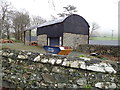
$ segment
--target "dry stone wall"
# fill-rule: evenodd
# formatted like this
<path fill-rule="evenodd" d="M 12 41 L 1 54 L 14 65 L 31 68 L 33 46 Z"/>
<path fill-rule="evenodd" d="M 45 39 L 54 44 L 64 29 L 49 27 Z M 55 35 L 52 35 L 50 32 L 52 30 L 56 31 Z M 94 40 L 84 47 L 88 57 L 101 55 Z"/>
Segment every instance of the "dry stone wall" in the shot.
<path fill-rule="evenodd" d="M 7 87 L 16 88 L 20 87 L 21 88 L 35 88 L 39 89 L 40 88 L 64 88 L 73 88 L 77 89 L 82 88 L 93 88 L 91 89 L 97 88 L 109 89 L 108 88 L 116 89 L 120 88 L 120 76 L 118 72 L 118 68 L 117 68 L 116 64 L 110 63 L 106 61 L 106 62 L 96 59 L 84 58 L 80 58 L 63 56 L 51 55 L 41 54 L 36 52 L 24 51 L 17 51 L 6 49 L 2 51 L 3 60 L 2 58 L 3 65 L 2 63 L 3 77 L 3 83 L 4 81 L 3 87 Z"/>

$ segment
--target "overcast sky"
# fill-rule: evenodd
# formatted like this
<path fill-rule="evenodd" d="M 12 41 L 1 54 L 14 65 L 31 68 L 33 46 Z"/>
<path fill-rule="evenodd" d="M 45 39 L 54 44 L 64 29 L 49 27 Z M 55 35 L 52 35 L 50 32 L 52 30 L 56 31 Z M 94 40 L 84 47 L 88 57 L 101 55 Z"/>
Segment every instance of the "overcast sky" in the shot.
<path fill-rule="evenodd" d="M 6 1 L 10 1 L 14 7 L 18 9 L 18 10 L 23 9 L 24 9 L 30 13 L 30 15 L 38 15 L 46 19 L 50 19 L 50 15 L 57 16 L 58 13 L 63 12 L 63 8 L 62 7 L 69 5 L 73 5 L 77 7 L 78 12 L 76 13 L 78 14 L 85 18 L 89 23 L 94 22 L 96 22 L 101 28 L 100 27 L 99 32 L 104 32 L 111 33 L 113 29 L 115 34 L 116 33 L 118 32 L 118 1 L 120 0 L 8 0 Z M 52 2 L 54 1 L 54 6 Z M 55 4 L 55 9 L 54 7 Z"/>

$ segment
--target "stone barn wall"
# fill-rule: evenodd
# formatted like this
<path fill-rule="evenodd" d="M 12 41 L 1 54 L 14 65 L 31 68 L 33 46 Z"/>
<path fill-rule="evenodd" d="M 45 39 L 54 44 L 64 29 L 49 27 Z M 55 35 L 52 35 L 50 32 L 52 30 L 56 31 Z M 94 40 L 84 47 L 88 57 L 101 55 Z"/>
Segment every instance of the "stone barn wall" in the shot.
<path fill-rule="evenodd" d="M 30 42 L 28 40 L 27 41 L 25 37 L 25 45 L 29 45 Z M 31 32 L 27 31 L 26 32 L 26 36 L 29 36 L 29 33 Z"/>
<path fill-rule="evenodd" d="M 70 46 L 74 48 L 75 48 L 80 45 L 83 44 L 88 44 L 88 35 L 72 34 L 73 33 L 64 33 L 63 38 L 63 46 Z"/>
<path fill-rule="evenodd" d="M 38 45 L 41 46 L 47 45 L 47 35 L 39 35 L 38 38 Z"/>

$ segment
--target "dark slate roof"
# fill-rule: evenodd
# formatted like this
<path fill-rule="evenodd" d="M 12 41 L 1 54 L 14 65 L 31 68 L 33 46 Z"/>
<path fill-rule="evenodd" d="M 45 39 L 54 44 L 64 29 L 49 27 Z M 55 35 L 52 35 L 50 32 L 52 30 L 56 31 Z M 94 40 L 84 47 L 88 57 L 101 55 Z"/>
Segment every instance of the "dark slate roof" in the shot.
<path fill-rule="evenodd" d="M 31 42 L 32 41 L 37 41 L 37 36 L 31 36 Z M 29 41 L 30 39 L 30 37 L 28 36 L 25 37 L 26 41 Z"/>

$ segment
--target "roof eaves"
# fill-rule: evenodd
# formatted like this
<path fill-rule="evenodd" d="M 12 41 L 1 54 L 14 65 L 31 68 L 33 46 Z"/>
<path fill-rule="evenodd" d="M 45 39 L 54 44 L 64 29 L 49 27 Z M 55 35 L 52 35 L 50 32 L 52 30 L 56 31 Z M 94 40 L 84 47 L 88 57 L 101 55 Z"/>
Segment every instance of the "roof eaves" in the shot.
<path fill-rule="evenodd" d="M 38 27 L 42 27 L 55 24 L 60 23 L 62 23 L 66 18 L 67 17 L 60 19 L 59 19 L 52 21 L 46 22 L 38 26 Z"/>
<path fill-rule="evenodd" d="M 53 21 L 49 21 L 39 25 L 35 25 L 25 29 L 25 31 L 33 30 L 34 29 L 40 27 L 42 27 L 55 24 L 60 23 L 62 23 L 66 18 L 65 16 L 64 18 L 55 20 Z"/>
<path fill-rule="evenodd" d="M 32 30 L 38 27 L 40 25 L 36 25 L 29 27 L 24 30 L 26 31 Z"/>

